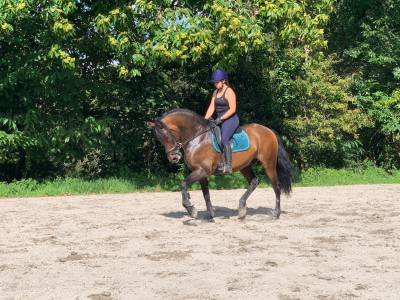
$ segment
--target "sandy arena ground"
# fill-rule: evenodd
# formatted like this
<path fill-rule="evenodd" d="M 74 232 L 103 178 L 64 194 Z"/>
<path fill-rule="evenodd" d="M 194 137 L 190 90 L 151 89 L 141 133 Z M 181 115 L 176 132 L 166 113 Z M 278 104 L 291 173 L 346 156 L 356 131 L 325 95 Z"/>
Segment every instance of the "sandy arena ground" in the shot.
<path fill-rule="evenodd" d="M 180 193 L 143 193 L 16 199 L 0 199 L 0 299 L 86 299 L 99 300 L 122 299 L 279 299 L 400 299 L 400 185 L 360 185 L 320 188 L 295 188 L 291 198 L 282 197 L 282 214 L 280 220 L 273 220 L 270 213 L 275 204 L 272 189 L 259 188 L 249 197 L 247 218 L 243 222 L 237 219 L 238 200 L 244 190 L 210 191 L 216 211 L 216 224 L 205 221 L 205 204 L 200 191 L 191 192 L 192 199 L 199 211 L 199 220 L 191 220 L 181 206 Z"/>

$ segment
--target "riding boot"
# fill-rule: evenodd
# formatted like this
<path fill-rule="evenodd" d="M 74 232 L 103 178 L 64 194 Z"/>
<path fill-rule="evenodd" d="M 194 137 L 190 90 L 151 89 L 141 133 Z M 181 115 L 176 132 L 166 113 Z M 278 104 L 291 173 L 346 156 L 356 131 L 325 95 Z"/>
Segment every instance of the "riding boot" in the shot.
<path fill-rule="evenodd" d="M 214 175 L 221 175 L 225 174 L 225 156 L 224 151 L 221 156 L 220 160 L 217 165 L 217 168 L 215 170 Z"/>
<path fill-rule="evenodd" d="M 230 143 L 229 142 L 225 145 L 224 146 L 224 173 L 227 174 L 232 173 L 232 151 Z"/>

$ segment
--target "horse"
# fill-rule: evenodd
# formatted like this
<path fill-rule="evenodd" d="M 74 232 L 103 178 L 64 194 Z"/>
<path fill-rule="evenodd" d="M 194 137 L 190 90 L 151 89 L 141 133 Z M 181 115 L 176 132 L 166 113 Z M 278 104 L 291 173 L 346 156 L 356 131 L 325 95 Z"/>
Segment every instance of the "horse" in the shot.
<path fill-rule="evenodd" d="M 182 181 L 180 188 L 182 196 L 182 204 L 192 218 L 197 218 L 197 211 L 195 207 L 190 201 L 190 196 L 187 189 L 192 182 L 200 182 L 207 209 L 207 218 L 210 222 L 214 222 L 214 212 L 210 197 L 208 182 L 208 177 L 215 172 L 222 154 L 213 149 L 209 131 L 212 129 L 208 120 L 194 112 L 186 109 L 175 109 L 165 113 L 161 117 L 146 123 L 149 127 L 153 129 L 156 137 L 164 147 L 168 160 L 175 165 L 183 158 L 191 173 Z M 242 219 L 246 217 L 247 208 L 246 201 L 260 182 L 254 173 L 251 166 L 254 160 L 258 160 L 262 165 L 269 179 L 275 194 L 275 208 L 272 212 L 273 218 L 278 219 L 281 213 L 280 199 L 281 191 L 288 195 L 292 192 L 292 167 L 287 153 L 278 134 L 274 131 L 260 124 L 252 123 L 241 127 L 249 135 L 250 146 L 247 151 L 232 153 L 232 172 L 240 171 L 248 183 L 248 188 L 239 201 L 238 218 Z"/>

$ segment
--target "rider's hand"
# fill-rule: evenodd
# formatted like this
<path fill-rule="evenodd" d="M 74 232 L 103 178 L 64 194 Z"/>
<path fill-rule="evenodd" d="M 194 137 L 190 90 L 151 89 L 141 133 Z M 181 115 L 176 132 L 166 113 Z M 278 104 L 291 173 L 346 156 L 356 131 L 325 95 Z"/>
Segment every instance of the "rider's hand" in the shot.
<path fill-rule="evenodd" d="M 222 123 L 222 121 L 221 117 L 219 117 L 215 120 L 215 124 L 218 125 Z"/>
<path fill-rule="evenodd" d="M 216 119 L 215 121 L 212 117 L 208 119 L 208 122 L 209 126 L 213 127 L 216 126 L 217 126 L 216 121 Z"/>

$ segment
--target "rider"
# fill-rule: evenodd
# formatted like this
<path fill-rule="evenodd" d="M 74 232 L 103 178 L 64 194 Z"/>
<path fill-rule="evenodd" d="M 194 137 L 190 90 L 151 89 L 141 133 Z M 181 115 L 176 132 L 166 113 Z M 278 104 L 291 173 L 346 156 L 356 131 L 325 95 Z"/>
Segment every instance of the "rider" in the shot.
<path fill-rule="evenodd" d="M 232 173 L 232 153 L 229 141 L 238 127 L 239 127 L 239 119 L 236 113 L 236 96 L 234 90 L 229 86 L 228 75 L 223 69 L 218 69 L 213 72 L 211 80 L 216 88 L 214 92 L 209 106 L 204 119 L 210 119 L 216 111 L 217 118 L 215 119 L 215 123 L 220 126 L 222 139 L 224 158 L 224 163 L 221 171 L 224 173 Z"/>

